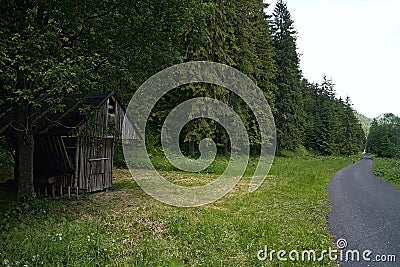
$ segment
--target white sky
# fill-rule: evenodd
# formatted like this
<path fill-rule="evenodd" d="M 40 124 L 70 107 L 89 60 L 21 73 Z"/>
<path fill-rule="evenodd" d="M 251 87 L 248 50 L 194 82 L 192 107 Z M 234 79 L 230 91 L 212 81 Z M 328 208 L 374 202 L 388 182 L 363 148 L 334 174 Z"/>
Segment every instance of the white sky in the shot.
<path fill-rule="evenodd" d="M 370 118 L 376 117 L 383 113 L 392 113 L 400 115 L 400 5 L 400 0 L 286 0 L 290 12 L 294 21 L 295 28 L 298 32 L 298 51 L 301 55 L 301 68 L 305 78 L 312 82 L 320 82 L 325 73 L 328 78 L 332 78 L 338 95 L 343 97 L 350 96 L 356 110 Z M 270 0 L 271 5 L 267 12 L 271 14 L 276 2 L 275 0 Z"/>

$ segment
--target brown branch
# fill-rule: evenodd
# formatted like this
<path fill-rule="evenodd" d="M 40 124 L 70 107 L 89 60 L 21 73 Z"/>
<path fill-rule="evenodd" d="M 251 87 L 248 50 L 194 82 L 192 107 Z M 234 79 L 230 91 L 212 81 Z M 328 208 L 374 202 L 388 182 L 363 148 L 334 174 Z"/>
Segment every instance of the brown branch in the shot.
<path fill-rule="evenodd" d="M 45 116 L 43 116 L 43 118 L 52 123 L 54 124 L 52 125 L 56 124 L 63 127 L 67 129 L 76 129 L 77 127 L 72 126 L 68 126 L 63 124 L 58 121 L 53 120 Z"/>
<path fill-rule="evenodd" d="M 113 10 L 115 9 L 115 5 L 114 7 L 109 10 L 109 11 L 99 14 L 88 17 L 84 19 L 84 22 L 88 22 L 87 21 L 96 19 L 104 17 L 112 13 L 112 9 Z"/>
<path fill-rule="evenodd" d="M 82 23 L 82 27 L 80 31 L 74 35 L 69 35 L 69 33 L 67 33 L 61 34 L 61 38 L 68 38 L 68 41 L 64 42 L 63 40 L 63 44 L 62 47 L 69 47 L 69 44 L 76 40 L 78 40 L 78 38 L 84 35 L 84 31 L 85 27 Z"/>
<path fill-rule="evenodd" d="M 108 62 L 108 58 L 106 58 L 102 60 L 97 64 L 96 64 L 95 68 L 92 70 L 95 72 L 97 72 L 100 67 L 104 65 L 104 64 Z"/>
<path fill-rule="evenodd" d="M 10 127 L 16 131 L 21 132 L 25 132 L 28 130 L 26 128 L 22 129 L 18 129 L 12 124 L 10 124 Z"/>

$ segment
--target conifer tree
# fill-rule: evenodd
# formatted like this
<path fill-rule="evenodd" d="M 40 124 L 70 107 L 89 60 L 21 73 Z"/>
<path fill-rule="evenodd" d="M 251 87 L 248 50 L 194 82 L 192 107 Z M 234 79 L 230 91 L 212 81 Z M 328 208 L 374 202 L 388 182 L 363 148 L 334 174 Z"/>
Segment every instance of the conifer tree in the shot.
<path fill-rule="evenodd" d="M 397 158 L 400 157 L 400 118 L 392 114 L 384 114 L 381 118 L 373 120 L 368 137 L 366 151 L 370 153 L 376 154 L 377 156 L 390 158 L 395 157 Z"/>
<path fill-rule="evenodd" d="M 275 116 L 278 138 L 278 150 L 283 149 L 294 150 L 300 146 L 302 142 L 304 121 L 304 113 L 303 100 L 301 94 L 301 73 L 299 67 L 299 55 L 297 54 L 296 39 L 296 33 L 291 16 L 286 3 L 282 0 L 278 0 L 273 14 L 272 23 L 272 33 L 276 54 L 274 57 L 278 70 L 275 80 L 277 88 L 275 97 L 276 101 L 275 107 L 276 109 Z"/>
<path fill-rule="evenodd" d="M 306 148 L 313 151 L 318 154 L 325 155 L 350 155 L 360 152 L 364 148 L 365 136 L 360 123 L 356 117 L 349 96 L 344 102 L 341 98 L 337 99 L 332 81 L 327 79 L 325 75 L 321 84 L 307 84 L 303 85 L 303 92 L 304 98 L 307 104 L 306 109 L 307 114 L 305 136 L 304 144 Z"/>

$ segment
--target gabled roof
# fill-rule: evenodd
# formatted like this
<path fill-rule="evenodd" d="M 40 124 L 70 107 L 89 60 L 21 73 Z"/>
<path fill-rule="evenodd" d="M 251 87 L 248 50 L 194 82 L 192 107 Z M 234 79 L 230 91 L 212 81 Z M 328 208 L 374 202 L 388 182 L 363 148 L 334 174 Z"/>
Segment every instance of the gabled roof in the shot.
<path fill-rule="evenodd" d="M 69 96 L 63 99 L 63 103 L 65 106 L 62 112 L 57 112 L 55 113 L 51 111 L 51 108 L 48 104 L 46 108 L 49 111 L 40 119 L 41 123 L 36 123 L 36 131 L 41 134 L 54 134 L 54 135 L 74 132 L 76 130 L 87 120 L 87 115 L 80 109 L 85 109 L 96 110 L 97 107 L 101 106 L 111 97 L 115 95 L 113 91 L 112 93 L 96 93 L 84 96 L 83 95 L 73 96 Z"/>
<path fill-rule="evenodd" d="M 119 98 L 116 95 L 114 91 L 110 93 L 95 93 L 88 95 L 71 95 L 63 98 L 61 104 L 64 106 L 63 111 L 54 112 L 54 106 L 46 102 L 47 96 L 43 96 L 38 100 L 43 102 L 39 109 L 30 116 L 30 119 L 32 119 L 34 130 L 36 134 L 52 134 L 56 135 L 63 134 L 69 134 L 76 131 L 87 119 L 87 115 L 81 109 L 83 108 L 92 110 L 96 110 L 96 108 L 103 105 L 112 95 L 116 100 L 120 102 Z M 11 108 L 0 114 L 0 133 L 6 130 L 11 125 L 13 108 Z"/>

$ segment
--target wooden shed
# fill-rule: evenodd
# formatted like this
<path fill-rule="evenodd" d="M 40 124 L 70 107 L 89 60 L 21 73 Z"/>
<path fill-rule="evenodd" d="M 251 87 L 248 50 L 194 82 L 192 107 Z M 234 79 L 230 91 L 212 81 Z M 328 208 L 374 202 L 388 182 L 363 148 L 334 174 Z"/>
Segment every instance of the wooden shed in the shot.
<path fill-rule="evenodd" d="M 64 108 L 62 113 L 54 113 L 50 111 L 51 107 L 44 104 L 41 108 L 45 114 L 34 120 L 36 129 L 34 155 L 34 181 L 35 191 L 41 194 L 68 194 L 72 191 L 77 193 L 101 191 L 111 187 L 113 183 L 112 171 L 115 140 L 120 138 L 125 112 L 121 102 L 115 93 L 97 93 L 86 96 L 74 96 L 66 97 L 63 101 Z M 139 139 L 133 123 L 124 129 L 129 131 L 132 139 Z M 82 113 L 82 108 L 90 111 Z"/>

